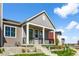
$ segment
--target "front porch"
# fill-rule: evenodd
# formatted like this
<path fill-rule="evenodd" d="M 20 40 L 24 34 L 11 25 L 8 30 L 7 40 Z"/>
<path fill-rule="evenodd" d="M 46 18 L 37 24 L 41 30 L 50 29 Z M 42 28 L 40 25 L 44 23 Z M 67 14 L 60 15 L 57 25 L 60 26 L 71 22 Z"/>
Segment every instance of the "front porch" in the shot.
<path fill-rule="evenodd" d="M 27 45 L 32 44 L 45 44 L 43 45 L 48 44 L 55 44 L 55 30 L 51 28 L 49 28 L 42 26 L 30 23 L 28 23 L 22 26 L 22 38 L 21 43 L 22 45 L 26 45 L 27 43 Z M 52 38 L 53 39 L 49 39 L 48 37 L 48 34 L 51 30 L 54 34 Z"/>

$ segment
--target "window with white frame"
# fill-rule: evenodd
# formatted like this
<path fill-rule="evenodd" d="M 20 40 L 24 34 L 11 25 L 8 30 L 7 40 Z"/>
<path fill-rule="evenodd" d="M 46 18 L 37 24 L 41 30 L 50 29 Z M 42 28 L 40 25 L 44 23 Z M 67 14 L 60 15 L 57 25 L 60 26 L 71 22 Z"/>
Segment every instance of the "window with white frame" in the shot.
<path fill-rule="evenodd" d="M 10 37 L 15 37 L 15 27 L 13 27 L 5 26 L 5 36 Z"/>

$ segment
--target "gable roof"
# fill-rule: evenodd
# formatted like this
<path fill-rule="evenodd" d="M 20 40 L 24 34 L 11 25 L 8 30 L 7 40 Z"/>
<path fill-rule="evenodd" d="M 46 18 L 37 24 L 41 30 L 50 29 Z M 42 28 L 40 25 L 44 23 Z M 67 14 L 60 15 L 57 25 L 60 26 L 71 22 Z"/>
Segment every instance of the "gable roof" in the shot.
<path fill-rule="evenodd" d="M 56 29 L 54 25 L 51 21 L 49 17 L 45 11 L 45 10 L 37 14 L 30 18 L 29 18 L 22 23 L 17 21 L 12 20 L 3 18 L 3 21 L 8 21 L 12 22 L 23 25 L 24 24 L 31 21 L 37 17 L 44 13 L 47 17 L 50 22 L 54 28 L 55 29 Z"/>
<path fill-rule="evenodd" d="M 55 27 L 53 23 L 51 21 L 49 17 L 45 11 L 45 10 L 37 14 L 32 17 L 27 19 L 27 20 L 22 23 L 23 24 L 27 23 L 25 22 L 30 22 L 31 21 L 37 17 L 44 13 L 47 17 L 50 22 L 54 28 L 55 30 Z"/>

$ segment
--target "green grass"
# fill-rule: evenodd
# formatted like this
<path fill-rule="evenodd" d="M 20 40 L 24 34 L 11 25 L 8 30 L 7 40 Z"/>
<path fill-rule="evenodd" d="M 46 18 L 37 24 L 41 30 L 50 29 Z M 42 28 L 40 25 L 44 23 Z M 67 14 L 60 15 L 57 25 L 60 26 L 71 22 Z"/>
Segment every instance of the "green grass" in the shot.
<path fill-rule="evenodd" d="M 17 54 L 14 56 L 48 56 L 43 53 L 34 53 L 32 54 Z"/>
<path fill-rule="evenodd" d="M 64 49 L 61 51 L 52 51 L 52 53 L 55 53 L 59 56 L 71 56 L 75 55 L 76 51 L 73 50 L 69 48 L 68 47 L 65 51 Z"/>

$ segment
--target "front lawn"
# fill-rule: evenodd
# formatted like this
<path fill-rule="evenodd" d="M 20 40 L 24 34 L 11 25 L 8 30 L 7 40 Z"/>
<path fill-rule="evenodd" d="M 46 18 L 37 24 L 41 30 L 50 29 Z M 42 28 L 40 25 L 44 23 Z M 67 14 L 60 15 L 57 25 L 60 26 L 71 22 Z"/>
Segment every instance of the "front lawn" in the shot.
<path fill-rule="evenodd" d="M 52 53 L 55 53 L 59 56 L 71 56 L 75 55 L 76 51 L 73 50 L 67 47 L 68 48 L 61 50 L 63 51 L 52 51 Z"/>
<path fill-rule="evenodd" d="M 32 54 L 17 54 L 14 56 L 48 56 L 43 53 L 34 53 Z"/>

